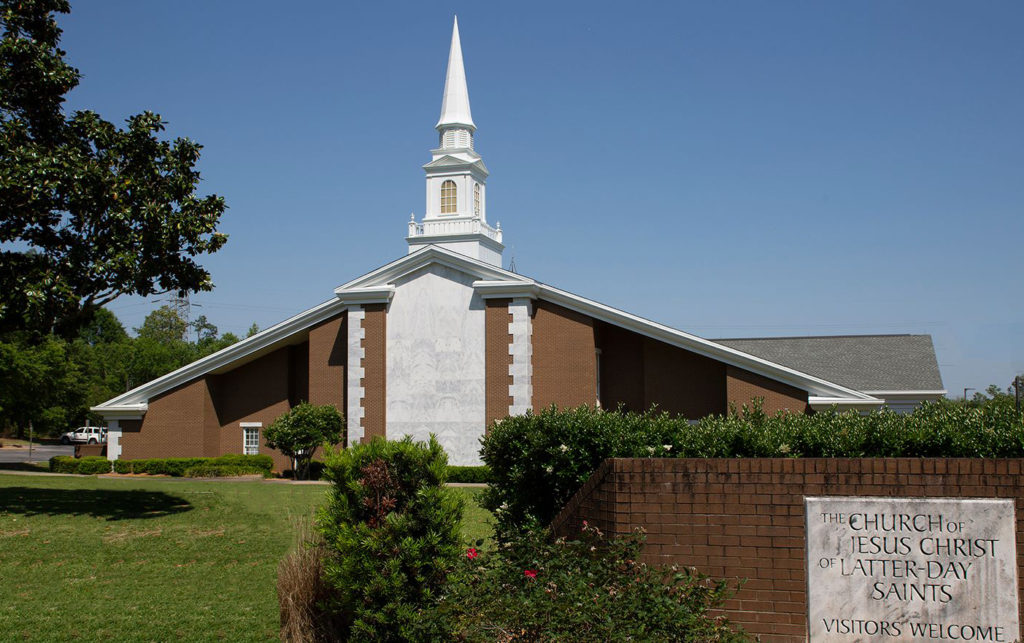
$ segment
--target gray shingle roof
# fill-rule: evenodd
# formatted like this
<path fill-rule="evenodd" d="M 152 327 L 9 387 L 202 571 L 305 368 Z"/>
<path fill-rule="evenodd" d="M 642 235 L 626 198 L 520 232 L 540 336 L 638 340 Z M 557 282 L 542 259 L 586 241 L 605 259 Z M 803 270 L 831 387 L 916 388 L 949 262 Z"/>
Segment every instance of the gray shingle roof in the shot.
<path fill-rule="evenodd" d="M 943 390 L 943 385 L 930 335 L 853 335 L 848 336 L 773 337 L 761 338 L 734 338 L 712 340 L 724 345 L 859 391 L 898 391 Z"/>

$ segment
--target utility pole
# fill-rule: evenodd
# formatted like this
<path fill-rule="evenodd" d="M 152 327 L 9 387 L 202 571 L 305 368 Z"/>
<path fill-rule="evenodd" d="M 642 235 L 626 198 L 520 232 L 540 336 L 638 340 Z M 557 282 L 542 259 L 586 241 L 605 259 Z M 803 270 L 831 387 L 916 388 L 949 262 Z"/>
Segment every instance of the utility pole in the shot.
<path fill-rule="evenodd" d="M 29 456 L 28 460 L 30 464 L 33 460 L 33 434 L 34 432 L 33 423 L 30 419 L 29 426 Z"/>

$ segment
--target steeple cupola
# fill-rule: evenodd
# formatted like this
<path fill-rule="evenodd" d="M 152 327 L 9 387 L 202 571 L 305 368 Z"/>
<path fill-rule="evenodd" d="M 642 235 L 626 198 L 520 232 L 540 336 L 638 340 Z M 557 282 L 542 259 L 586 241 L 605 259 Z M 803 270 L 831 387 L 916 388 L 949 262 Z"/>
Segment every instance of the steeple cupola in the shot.
<path fill-rule="evenodd" d="M 414 214 L 410 221 L 407 240 L 410 252 L 429 244 L 435 244 L 500 267 L 503 249 L 501 228 L 488 226 L 486 218 L 486 179 L 489 173 L 481 158 L 474 149 L 474 135 L 476 128 L 472 118 L 457 18 L 454 22 L 440 117 L 436 126 L 439 133 L 439 148 L 431 150 L 432 160 L 423 166 L 426 173 L 426 211 L 421 223 L 417 223 Z"/>

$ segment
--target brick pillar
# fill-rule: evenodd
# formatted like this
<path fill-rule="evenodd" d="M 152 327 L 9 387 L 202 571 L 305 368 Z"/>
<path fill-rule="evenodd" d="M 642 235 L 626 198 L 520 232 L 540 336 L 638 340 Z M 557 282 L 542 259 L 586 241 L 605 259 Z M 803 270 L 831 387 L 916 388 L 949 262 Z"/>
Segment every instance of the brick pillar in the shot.
<path fill-rule="evenodd" d="M 362 342 L 363 354 L 363 390 L 362 407 L 363 411 L 362 424 L 365 440 L 377 436 L 386 436 L 386 304 L 380 303 L 363 305 L 364 314 L 363 325 L 364 336 Z"/>
<path fill-rule="evenodd" d="M 509 413 L 509 407 L 513 404 L 510 389 L 513 380 L 509 370 L 513 359 L 510 350 L 512 336 L 508 329 L 512 318 L 508 307 L 512 299 L 485 299 L 485 359 L 486 401 L 485 421 L 488 427 L 495 421 L 505 418 Z"/>

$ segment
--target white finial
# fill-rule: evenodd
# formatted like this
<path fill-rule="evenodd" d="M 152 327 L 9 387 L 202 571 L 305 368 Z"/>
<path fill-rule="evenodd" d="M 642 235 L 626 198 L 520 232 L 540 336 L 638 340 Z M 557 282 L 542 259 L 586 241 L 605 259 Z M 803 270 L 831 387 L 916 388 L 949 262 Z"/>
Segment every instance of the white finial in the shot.
<path fill-rule="evenodd" d="M 416 221 L 415 220 L 415 215 L 414 213 L 410 213 L 410 222 Z"/>
<path fill-rule="evenodd" d="M 446 77 L 440 118 L 435 128 L 440 129 L 445 126 L 455 126 L 460 125 L 472 131 L 476 129 L 472 119 L 457 19 L 456 15 L 454 22 Z"/>

